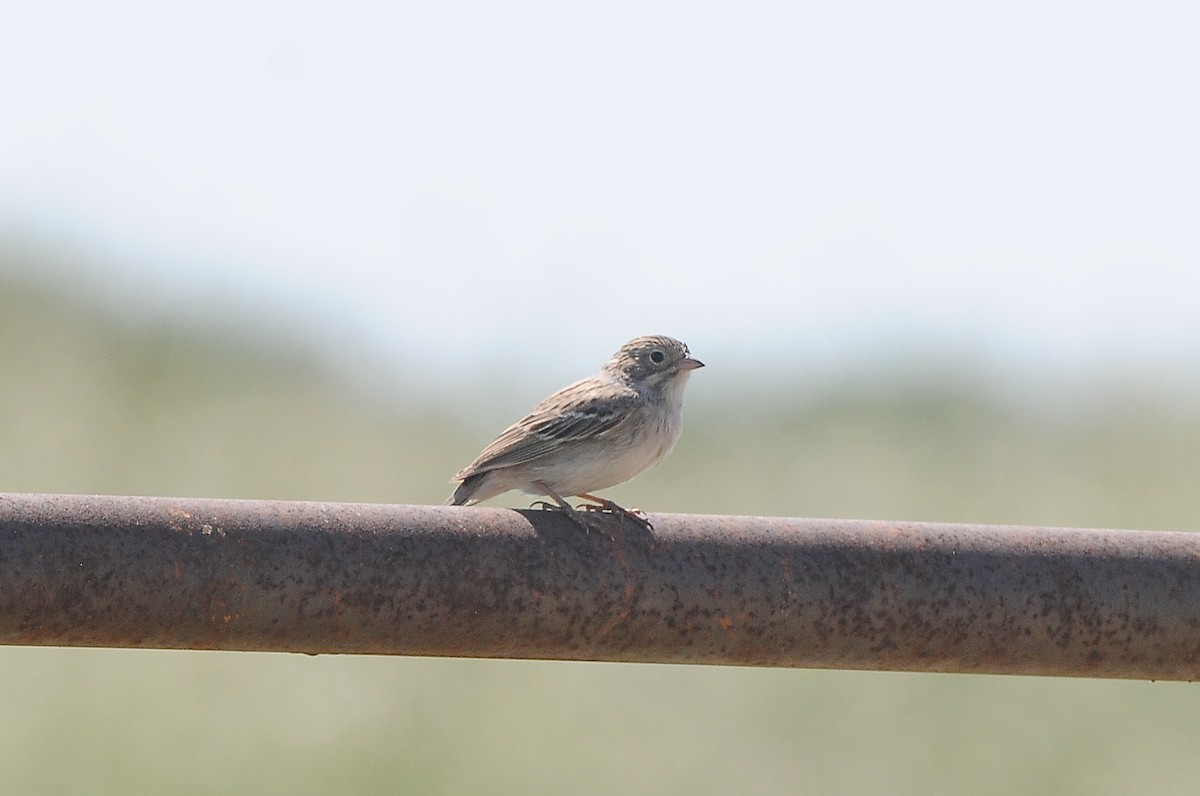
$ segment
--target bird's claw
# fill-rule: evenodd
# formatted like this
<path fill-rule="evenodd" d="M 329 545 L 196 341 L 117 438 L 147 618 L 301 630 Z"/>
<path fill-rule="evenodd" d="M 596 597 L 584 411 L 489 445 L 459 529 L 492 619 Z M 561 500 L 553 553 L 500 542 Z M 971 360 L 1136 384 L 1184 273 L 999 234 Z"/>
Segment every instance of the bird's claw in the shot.
<path fill-rule="evenodd" d="M 531 503 L 530 508 L 564 513 L 587 533 L 593 529 L 600 530 L 612 538 L 611 534 L 600 524 L 589 521 L 589 517 L 597 513 L 614 517 L 621 522 L 630 520 L 647 531 L 652 531 L 653 527 L 642 510 L 637 508 L 627 509 L 610 500 L 589 496 L 595 503 L 580 503 L 576 508 L 565 502 L 561 504 L 540 500 Z"/>
<path fill-rule="evenodd" d="M 583 529 L 585 533 L 589 533 L 592 529 L 585 517 L 567 503 L 561 505 L 547 501 L 541 500 L 532 502 L 529 508 L 558 512 L 564 514 Z"/>
<path fill-rule="evenodd" d="M 595 504 L 590 503 L 580 504 L 579 510 L 591 513 L 597 512 L 612 515 L 623 521 L 628 518 L 646 530 L 653 530 L 653 526 L 647 518 L 645 512 L 638 508 L 627 509 L 612 501 L 602 500 Z"/>

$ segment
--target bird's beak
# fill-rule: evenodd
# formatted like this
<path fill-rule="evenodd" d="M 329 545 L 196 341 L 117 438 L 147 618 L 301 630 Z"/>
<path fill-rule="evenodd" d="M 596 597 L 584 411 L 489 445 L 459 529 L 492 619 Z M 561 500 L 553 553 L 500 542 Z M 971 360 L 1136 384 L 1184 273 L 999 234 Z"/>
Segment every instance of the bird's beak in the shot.
<path fill-rule="evenodd" d="M 677 368 L 681 371 L 689 371 L 704 367 L 704 363 L 695 358 L 687 357 L 679 361 Z"/>

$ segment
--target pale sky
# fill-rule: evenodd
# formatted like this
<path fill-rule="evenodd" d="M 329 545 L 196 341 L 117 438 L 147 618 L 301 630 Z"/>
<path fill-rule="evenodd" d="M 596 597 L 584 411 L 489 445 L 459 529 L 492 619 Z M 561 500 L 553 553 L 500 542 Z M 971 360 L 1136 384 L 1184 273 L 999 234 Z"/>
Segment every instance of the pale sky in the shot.
<path fill-rule="evenodd" d="M 674 333 L 703 357 L 785 370 L 913 348 L 1054 369 L 1119 359 L 1197 365 L 1200 334 L 1200 4 L 1022 2 L 620 3 L 129 3 L 10 3 L 0 30 L 0 243 L 34 241 L 92 253 L 99 275 L 139 301 L 187 307 L 189 297 L 232 293 L 270 310 L 361 333 L 369 345 L 451 371 L 512 356 L 542 357 L 554 373 L 588 371 L 625 339 L 644 333 Z"/>

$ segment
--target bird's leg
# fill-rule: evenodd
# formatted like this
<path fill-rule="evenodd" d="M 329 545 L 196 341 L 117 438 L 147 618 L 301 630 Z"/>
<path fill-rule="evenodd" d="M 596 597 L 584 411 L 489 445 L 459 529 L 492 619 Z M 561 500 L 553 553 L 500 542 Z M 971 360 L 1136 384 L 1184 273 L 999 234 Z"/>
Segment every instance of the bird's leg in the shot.
<path fill-rule="evenodd" d="M 585 518 L 563 498 L 548 487 L 544 481 L 536 481 L 532 484 L 552 499 L 554 504 L 543 501 L 538 501 L 531 505 L 553 510 L 561 510 L 587 532 L 591 530 Z"/>
<path fill-rule="evenodd" d="M 586 511 L 605 511 L 610 512 L 622 518 L 629 518 L 647 530 L 651 530 L 654 528 L 640 509 L 627 509 L 608 499 L 585 493 L 581 493 L 576 497 L 592 501 L 598 505 L 583 504 L 579 508 Z"/>

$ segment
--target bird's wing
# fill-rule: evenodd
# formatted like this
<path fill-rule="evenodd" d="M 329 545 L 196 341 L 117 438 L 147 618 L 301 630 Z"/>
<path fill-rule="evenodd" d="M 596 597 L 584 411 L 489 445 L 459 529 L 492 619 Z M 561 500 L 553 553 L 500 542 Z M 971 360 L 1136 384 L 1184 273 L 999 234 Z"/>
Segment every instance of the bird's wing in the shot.
<path fill-rule="evenodd" d="M 564 444 L 588 438 L 601 438 L 627 420 L 633 407 L 641 398 L 637 392 L 627 387 L 590 378 L 571 385 L 550 396 L 486 447 L 474 461 L 455 476 L 456 481 L 477 473 L 526 463 L 557 449 Z"/>

